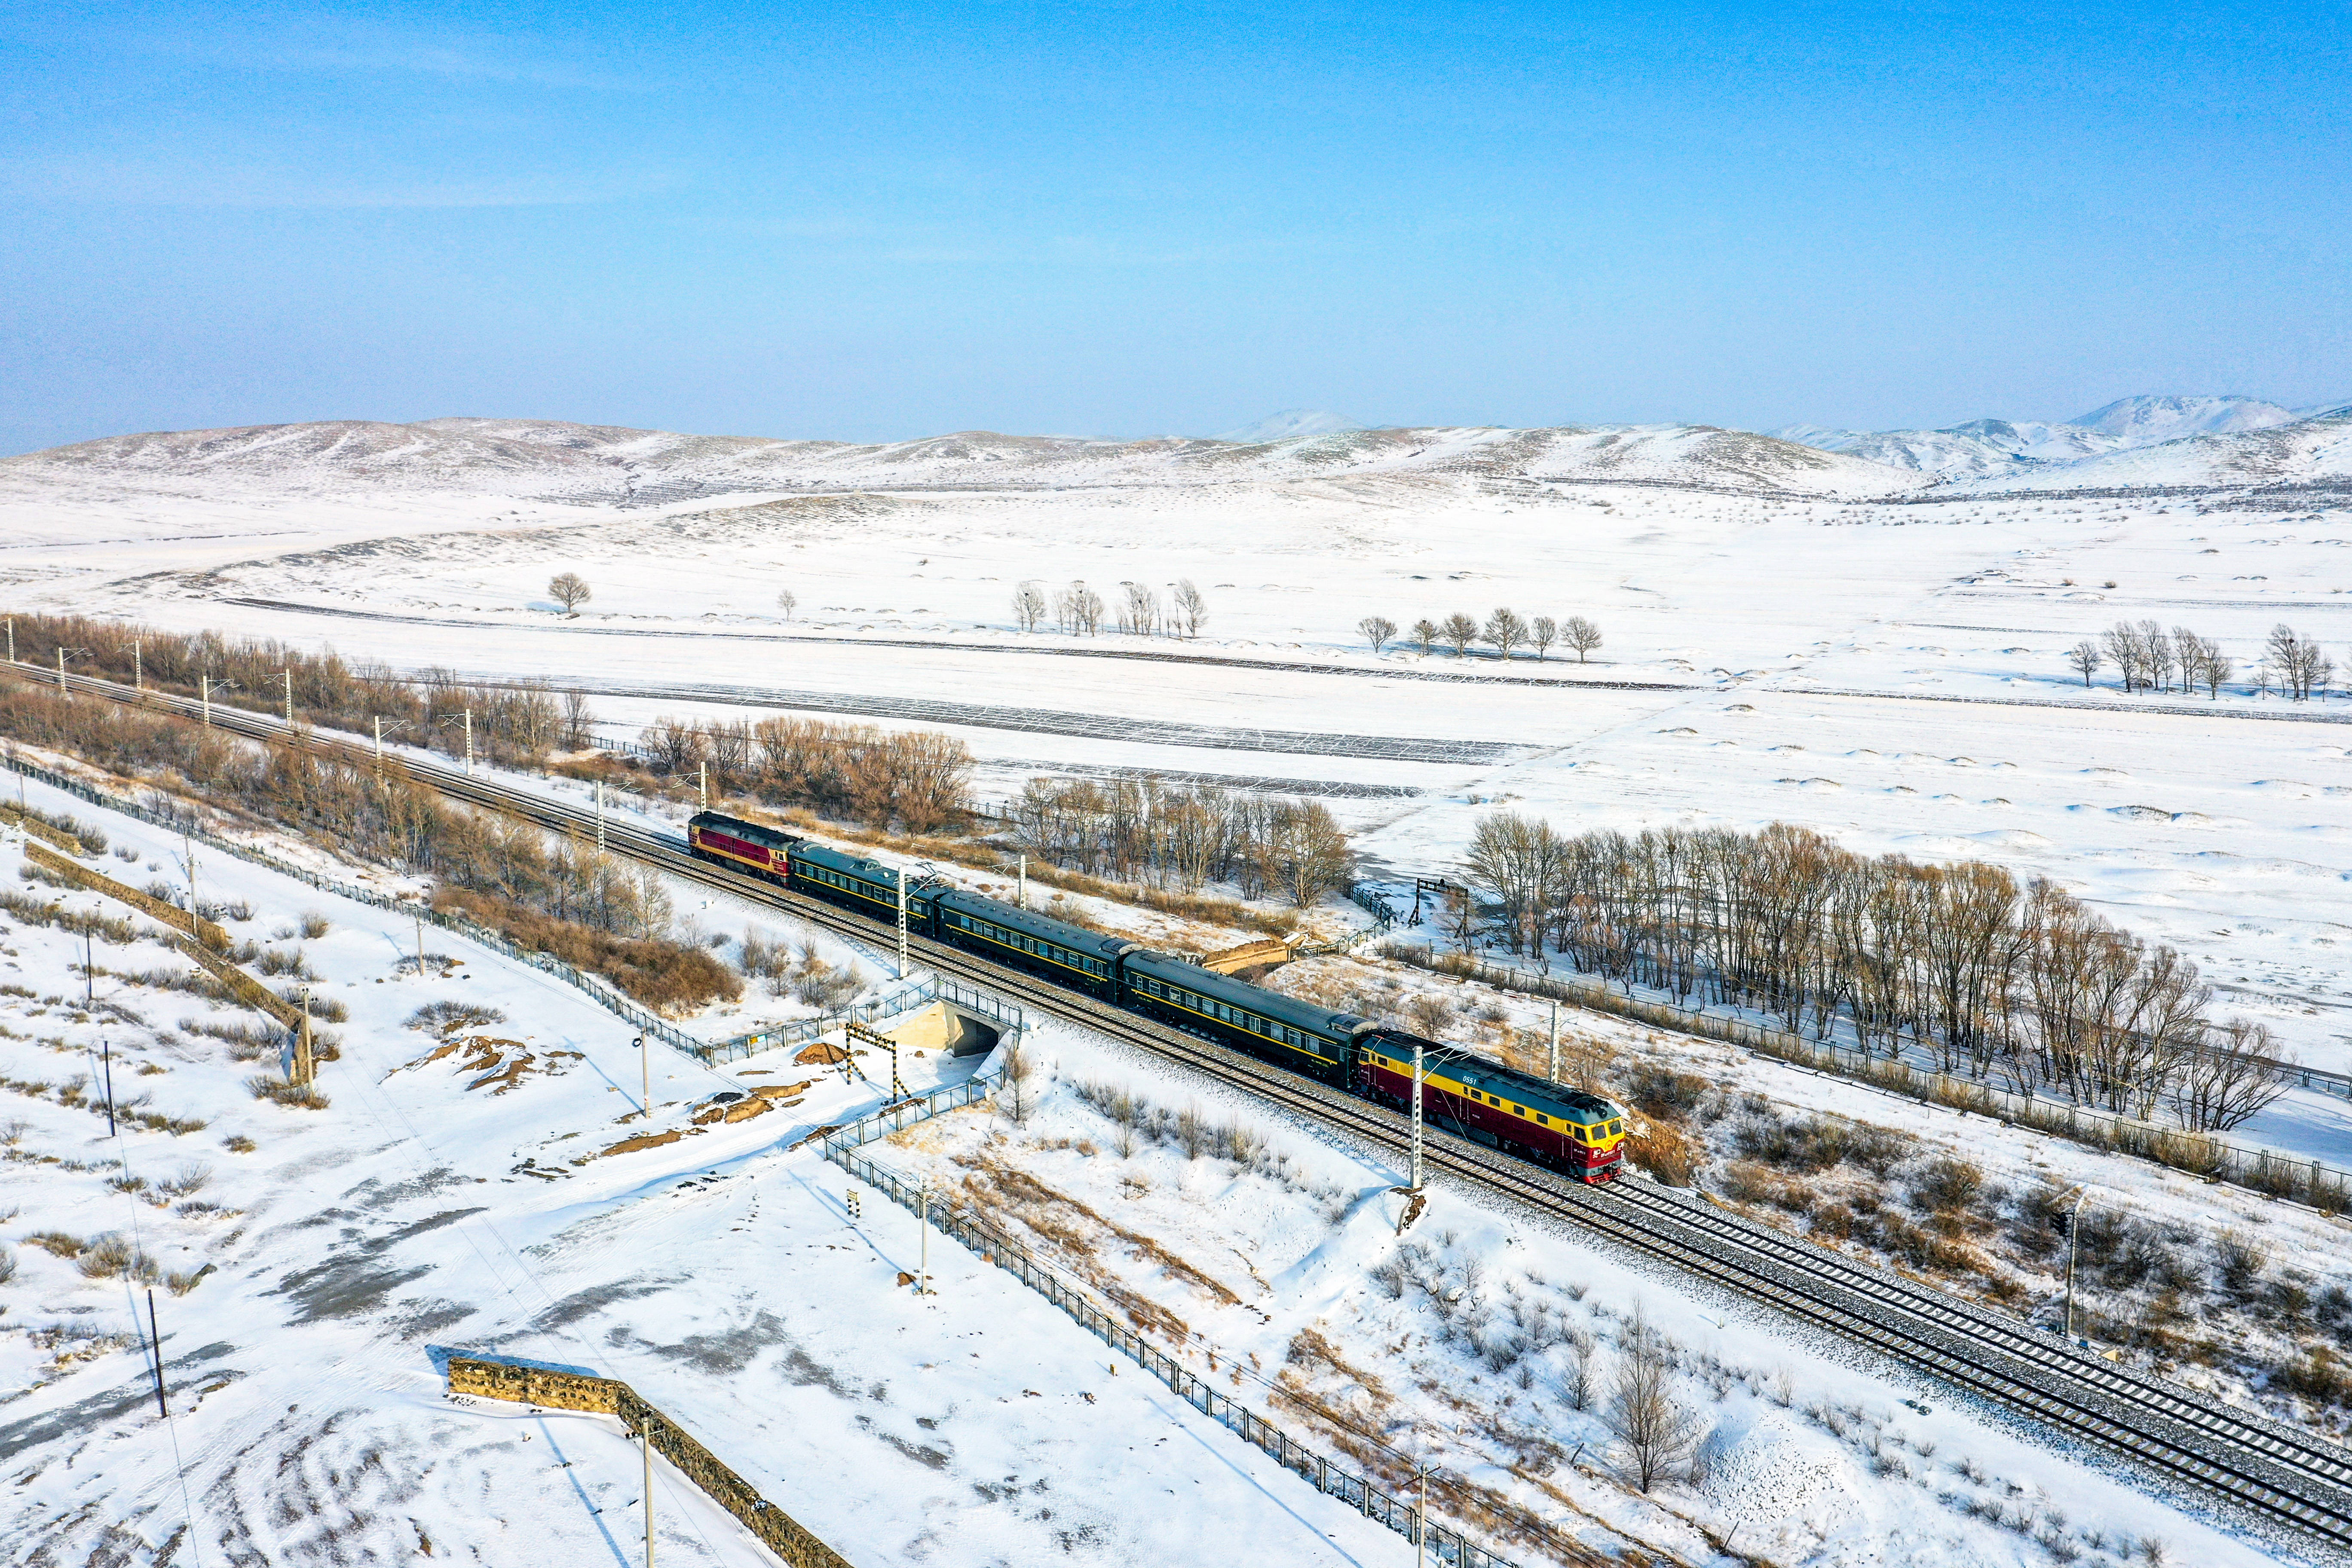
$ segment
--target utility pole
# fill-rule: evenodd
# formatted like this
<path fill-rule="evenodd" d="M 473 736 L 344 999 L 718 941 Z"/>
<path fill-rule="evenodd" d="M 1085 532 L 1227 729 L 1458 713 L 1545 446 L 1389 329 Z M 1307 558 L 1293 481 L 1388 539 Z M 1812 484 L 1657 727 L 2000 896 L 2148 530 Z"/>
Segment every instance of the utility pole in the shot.
<path fill-rule="evenodd" d="M 1411 1100 L 1411 1163 L 1409 1191 L 1415 1195 L 1422 1192 L 1423 1184 L 1423 1079 L 1424 1047 L 1416 1040 L 1413 1050 L 1413 1072 Z"/>
<path fill-rule="evenodd" d="M 380 781 L 383 775 L 383 718 L 378 715 L 373 717 L 375 770 Z"/>
<path fill-rule="evenodd" d="M 929 1228 L 929 1197 L 928 1179 L 920 1189 L 921 1218 L 918 1280 L 918 1294 L 927 1296 L 931 1293 L 928 1276 L 928 1238 Z"/>
<path fill-rule="evenodd" d="M 56 650 L 58 682 L 58 688 L 61 697 L 67 694 L 65 668 L 67 650 L 60 646 Z"/>
<path fill-rule="evenodd" d="M 709 806 L 707 762 L 698 761 L 698 809 L 708 812 Z"/>
<path fill-rule="evenodd" d="M 102 1037 L 101 1043 L 102 1063 L 102 1079 L 106 1100 L 110 1138 L 118 1135 L 115 1113 L 115 1102 L 111 1089 L 110 1071 L 110 1043 Z"/>
<path fill-rule="evenodd" d="M 595 787 L 595 816 L 596 847 L 599 853 L 604 853 L 605 847 L 605 837 L 604 780 L 598 778 Z"/>
<path fill-rule="evenodd" d="M 1550 1081 L 1556 1084 L 1559 1081 L 1559 1003 L 1556 999 L 1550 1003 L 1549 1015 L 1549 1076 Z"/>
<path fill-rule="evenodd" d="M 14 636 L 13 616 L 6 618 L 7 659 L 10 664 L 17 663 Z"/>
<path fill-rule="evenodd" d="M 210 710 L 210 682 L 208 675 L 200 675 L 200 700 L 203 725 L 207 729 L 211 727 Z"/>
<path fill-rule="evenodd" d="M 143 689 L 142 649 L 141 641 L 135 639 L 133 650 L 134 663 L 134 693 Z"/>
<path fill-rule="evenodd" d="M 1426 1507 L 1428 1467 L 1425 1458 L 1418 1466 L 1418 1496 L 1414 1510 L 1414 1541 L 1416 1547 L 1416 1568 L 1426 1568 Z"/>
<path fill-rule="evenodd" d="M 2074 1205 L 2066 1213 L 2065 1230 L 2069 1243 L 2065 1287 L 2065 1338 L 2074 1340 L 2074 1283 L 2080 1210 L 2093 1190 L 2086 1185 L 2077 1189 Z"/>
<path fill-rule="evenodd" d="M 637 1035 L 633 1041 L 633 1047 L 640 1053 L 643 1090 L 641 1097 L 641 1116 L 650 1121 L 650 1096 L 649 1053 L 646 1051 L 644 1035 Z"/>
<path fill-rule="evenodd" d="M 469 777 L 474 773 L 474 752 L 472 736 L 471 712 L 469 707 L 464 710 L 465 753 L 465 771 Z"/>
<path fill-rule="evenodd" d="M 1019 889 L 1016 907 L 1025 910 L 1027 907 L 1027 895 L 1026 858 L 1025 853 L 1019 856 Z"/>
<path fill-rule="evenodd" d="M 650 1421 L 640 1415 L 640 1433 L 644 1454 L 646 1544 L 646 1568 L 654 1568 L 653 1470 L 650 1447 Z"/>
<path fill-rule="evenodd" d="M 284 713 L 286 724 L 290 728 L 294 723 L 294 703 L 291 679 L 292 672 L 290 667 L 280 672 L 284 684 Z"/>
<path fill-rule="evenodd" d="M 159 1330 L 157 1323 L 153 1292 L 151 1287 L 146 1292 L 150 1317 L 150 1340 L 152 1352 L 156 1397 L 158 1401 L 159 1415 L 168 1420 L 168 1407 L 166 1402 Z"/>
<path fill-rule="evenodd" d="M 908 966 L 908 919 L 907 880 L 908 876 L 903 866 L 897 874 L 897 978 L 905 978 Z"/>
<path fill-rule="evenodd" d="M 86 1012 L 94 1012 L 94 954 L 91 933 L 85 931 L 85 941 Z"/>

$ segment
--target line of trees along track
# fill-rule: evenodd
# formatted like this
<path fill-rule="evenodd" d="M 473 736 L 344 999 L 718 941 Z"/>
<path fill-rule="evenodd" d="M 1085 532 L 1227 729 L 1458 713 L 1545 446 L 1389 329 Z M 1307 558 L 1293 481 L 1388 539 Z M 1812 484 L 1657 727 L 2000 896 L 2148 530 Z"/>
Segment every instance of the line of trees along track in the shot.
<path fill-rule="evenodd" d="M 1431 1134 L 1429 1164 L 1454 1178 L 1780 1310 L 2076 1441 L 2088 1440 L 2138 1463 L 2169 1483 L 2189 1482 L 2268 1525 L 2285 1525 L 2341 1549 L 2352 1549 L 2352 1453 L 2309 1432 L 2211 1404 L 2204 1394 L 2106 1363 L 2021 1323 L 1904 1278 L 1842 1257 L 1711 1206 L 1703 1199 L 1636 1181 L 1590 1189 L 1440 1131 Z M 918 962 L 1214 1078 L 1385 1153 L 1402 1150 L 1410 1134 L 1402 1116 L 1216 1045 L 917 937 L 909 944 Z M 607 822 L 607 846 L 665 872 L 849 935 L 874 938 L 880 928 L 834 906 L 728 875 L 689 857 L 681 841 Z M 555 832 L 593 829 L 593 813 L 391 752 L 383 765 L 455 799 L 505 812 Z M 191 718 L 196 702 L 68 675 L 68 690 Z M 284 744 L 290 733 L 275 719 L 215 707 L 214 725 L 252 739 Z M 307 742 L 354 765 L 375 765 L 366 743 L 310 733 Z M 26 679 L 56 678 L 19 665 Z"/>

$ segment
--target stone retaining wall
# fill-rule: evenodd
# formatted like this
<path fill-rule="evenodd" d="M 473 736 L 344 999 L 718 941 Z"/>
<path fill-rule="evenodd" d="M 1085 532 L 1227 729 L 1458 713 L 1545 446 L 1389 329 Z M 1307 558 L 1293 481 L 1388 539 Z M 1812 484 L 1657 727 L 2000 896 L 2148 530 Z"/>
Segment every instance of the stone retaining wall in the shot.
<path fill-rule="evenodd" d="M 615 1415 L 634 1436 L 647 1437 L 652 1447 L 793 1568 L 851 1568 L 847 1562 L 717 1458 L 694 1437 L 619 1380 L 454 1356 L 448 1363 L 449 1391 L 513 1403 Z"/>

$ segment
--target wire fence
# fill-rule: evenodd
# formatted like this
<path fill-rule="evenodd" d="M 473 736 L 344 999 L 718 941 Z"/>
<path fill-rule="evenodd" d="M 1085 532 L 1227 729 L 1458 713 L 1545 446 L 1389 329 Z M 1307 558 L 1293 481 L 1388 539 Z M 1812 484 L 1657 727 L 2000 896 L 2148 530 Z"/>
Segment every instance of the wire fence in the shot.
<path fill-rule="evenodd" d="M 733 1060 L 783 1046 L 812 1041 L 848 1022 L 870 1023 L 937 1000 L 990 1018 L 1005 1033 L 1017 1037 L 1029 1027 L 1024 1015 L 970 986 L 932 974 L 909 981 L 871 999 L 786 1025 L 712 1043 L 688 1034 L 628 997 L 603 977 L 545 952 L 520 947 L 498 931 L 466 917 L 318 874 L 212 832 L 195 814 L 175 809 L 159 796 L 152 805 L 126 800 L 13 754 L 0 756 L 5 768 L 99 806 L 164 828 L 210 848 L 324 891 L 446 930 L 562 981 L 645 1034 L 707 1064 Z"/>
<path fill-rule="evenodd" d="M 1219 1390 L 1160 1350 L 1093 1299 L 1084 1288 L 1045 1264 L 988 1221 L 963 1208 L 950 1206 L 855 1151 L 932 1115 L 984 1100 L 997 1085 L 992 1074 L 899 1102 L 824 1136 L 823 1156 L 980 1257 L 1017 1278 L 1109 1346 L 1145 1369 L 1197 1410 L 1239 1435 L 1309 1484 L 1426 1549 L 1428 1560 L 1459 1568 L 1515 1568 L 1509 1560 L 1426 1518 L 1412 1501 L 1383 1489 L 1370 1478 L 1297 1441 L 1250 1407 Z"/>

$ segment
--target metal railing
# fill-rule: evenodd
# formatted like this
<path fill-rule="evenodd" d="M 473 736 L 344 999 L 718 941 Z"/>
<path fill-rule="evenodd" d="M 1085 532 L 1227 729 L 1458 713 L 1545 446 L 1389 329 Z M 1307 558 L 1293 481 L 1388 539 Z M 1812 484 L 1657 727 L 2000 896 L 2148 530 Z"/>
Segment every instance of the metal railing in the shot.
<path fill-rule="evenodd" d="M 1029 1028 L 1024 1012 L 974 987 L 940 975 L 929 974 L 901 984 L 870 999 L 809 1018 L 693 1047 L 709 1063 L 731 1060 L 789 1046 L 809 1042 L 849 1023 L 867 1025 L 932 1002 L 942 1002 L 996 1022 L 1002 1036 L 1018 1037 Z"/>
<path fill-rule="evenodd" d="M 945 1110 L 982 1100 L 996 1085 L 992 1076 L 982 1076 L 884 1108 L 855 1123 L 824 1135 L 823 1156 L 990 1263 L 1013 1275 L 1109 1346 L 1139 1365 L 1195 1408 L 1253 1444 L 1310 1485 L 1426 1549 L 1428 1560 L 1457 1568 L 1514 1568 L 1511 1561 L 1428 1519 L 1412 1501 L 1384 1490 L 1370 1478 L 1288 1436 L 1285 1430 L 1200 1377 L 1120 1321 L 1079 1285 L 1046 1265 L 985 1219 L 965 1209 L 947 1206 L 922 1190 L 855 1151 Z"/>

